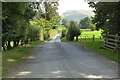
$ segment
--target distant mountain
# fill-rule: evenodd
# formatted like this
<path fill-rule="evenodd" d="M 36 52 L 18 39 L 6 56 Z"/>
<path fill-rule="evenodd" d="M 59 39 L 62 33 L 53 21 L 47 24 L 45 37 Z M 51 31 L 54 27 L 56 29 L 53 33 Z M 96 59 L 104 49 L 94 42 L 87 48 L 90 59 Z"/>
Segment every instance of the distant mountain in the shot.
<path fill-rule="evenodd" d="M 72 11 L 67 11 L 62 14 L 62 18 L 64 19 L 65 18 L 69 20 L 70 21 L 74 20 L 74 21 L 78 22 L 82 19 L 88 16 L 94 16 L 94 13 L 92 11 L 88 10 L 70 10 Z"/>

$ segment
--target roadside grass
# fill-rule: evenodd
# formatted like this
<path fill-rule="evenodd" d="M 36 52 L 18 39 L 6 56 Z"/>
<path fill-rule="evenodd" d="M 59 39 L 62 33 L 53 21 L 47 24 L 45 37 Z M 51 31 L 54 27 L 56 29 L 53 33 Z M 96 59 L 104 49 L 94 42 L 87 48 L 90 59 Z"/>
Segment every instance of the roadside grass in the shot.
<path fill-rule="evenodd" d="M 79 43 L 90 49 L 96 53 L 97 53 L 106 57 L 114 61 L 119 62 L 120 62 L 119 58 L 117 57 L 120 56 L 120 54 L 114 52 L 109 50 L 103 49 L 101 49 L 99 48 L 103 46 L 103 40 L 99 39 L 100 38 L 95 38 L 95 39 L 94 43 L 93 41 L 86 40 L 86 41 L 79 40 L 78 43 Z"/>
<path fill-rule="evenodd" d="M 65 29 L 66 29 L 63 25 L 59 25 L 57 29 L 58 31 L 58 33 L 62 33 L 62 30 Z"/>
<path fill-rule="evenodd" d="M 44 43 L 39 40 L 38 41 L 35 41 L 29 44 L 23 45 L 25 46 L 20 46 L 14 49 L 6 51 L 2 51 L 2 69 L 3 67 L 2 72 L 3 76 L 9 72 L 10 68 L 14 66 L 15 65 L 22 63 L 25 59 L 23 58 L 29 55 L 31 50 L 32 49 L 36 46 L 41 44 Z"/>
<path fill-rule="evenodd" d="M 71 42 L 65 38 L 61 38 L 61 42 Z"/>
<path fill-rule="evenodd" d="M 102 33 L 101 29 L 100 31 L 86 31 L 88 32 L 84 31 L 83 31 L 81 35 L 79 36 L 79 41 L 77 42 L 89 48 L 94 51 L 96 52 L 94 53 L 97 53 L 106 57 L 114 61 L 119 62 L 120 62 L 120 59 L 119 61 L 118 57 L 120 54 L 114 52 L 109 50 L 101 49 L 99 48 L 102 47 L 104 43 L 103 42 L 103 38 L 101 36 L 101 31 Z M 84 40 L 80 40 L 82 39 L 80 37 L 84 37 L 86 34 L 91 40 L 88 39 Z M 92 41 L 93 35 L 95 35 L 95 41 Z M 99 38 L 101 37 L 101 39 Z"/>
<path fill-rule="evenodd" d="M 51 29 L 50 32 L 50 40 L 54 38 L 58 33 L 59 32 L 55 29 Z"/>
<path fill-rule="evenodd" d="M 15 65 L 19 64 L 25 61 L 25 59 L 23 59 L 29 55 L 31 50 L 36 46 L 41 44 L 46 41 L 41 40 L 43 41 L 37 40 L 39 41 L 35 41 L 28 44 L 22 46 L 18 46 L 17 48 L 11 50 L 5 51 L 2 50 L 2 69 L 0 70 L 0 74 L 1 72 L 3 76 L 7 74 L 10 70 L 10 68 L 11 68 Z M 50 32 L 50 40 L 54 38 L 58 33 L 58 30 L 60 29 L 51 29 Z M 12 47 L 13 46 L 13 42 L 11 42 Z"/>
<path fill-rule="evenodd" d="M 57 25 L 59 26 L 55 29 L 51 29 L 50 32 L 50 40 L 52 40 L 57 34 L 61 34 L 63 29 L 64 29 L 66 28 L 62 25 Z"/>
<path fill-rule="evenodd" d="M 89 31 L 83 30 L 80 36 L 79 35 L 79 39 L 77 43 L 81 44 L 81 45 L 85 46 L 85 47 L 90 49 L 96 53 L 97 53 L 106 57 L 109 59 L 114 60 L 112 61 L 120 62 L 120 59 L 117 57 L 120 56 L 120 54 L 118 53 L 116 53 L 112 51 L 104 49 L 101 49 L 99 48 L 103 46 L 103 38 L 101 36 L 101 32 L 103 31 L 99 30 L 101 31 Z M 68 42 L 70 41 L 65 39 L 67 38 L 62 38 L 61 41 L 64 42 Z M 85 38 L 86 34 L 89 38 L 89 39 L 87 38 L 84 40 L 80 38 Z M 94 34 L 95 36 L 95 40 L 93 41 L 92 39 Z M 72 42 L 77 42 L 75 40 Z"/>

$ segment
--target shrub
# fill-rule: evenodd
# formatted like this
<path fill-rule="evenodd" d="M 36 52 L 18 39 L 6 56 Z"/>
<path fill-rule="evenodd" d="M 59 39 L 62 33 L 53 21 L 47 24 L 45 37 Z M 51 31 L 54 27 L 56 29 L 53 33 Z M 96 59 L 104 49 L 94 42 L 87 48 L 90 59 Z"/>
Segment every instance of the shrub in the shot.
<path fill-rule="evenodd" d="M 62 38 L 66 36 L 66 32 L 67 30 L 66 29 L 62 29 L 62 35 L 61 36 Z"/>
<path fill-rule="evenodd" d="M 57 25 L 53 25 L 52 28 L 52 29 L 56 29 L 58 26 Z"/>
<path fill-rule="evenodd" d="M 49 40 L 50 36 L 49 32 L 47 31 L 46 30 L 43 34 L 44 40 Z"/>
<path fill-rule="evenodd" d="M 80 31 L 77 25 L 73 20 L 72 22 L 71 20 L 70 25 L 68 29 L 67 38 L 68 40 L 73 41 L 75 36 L 76 36 L 76 40 L 77 40 L 79 35 L 80 35 Z"/>
<path fill-rule="evenodd" d="M 90 31 L 94 31 L 96 28 L 94 24 L 91 24 L 89 28 L 90 29 L 92 30 Z"/>

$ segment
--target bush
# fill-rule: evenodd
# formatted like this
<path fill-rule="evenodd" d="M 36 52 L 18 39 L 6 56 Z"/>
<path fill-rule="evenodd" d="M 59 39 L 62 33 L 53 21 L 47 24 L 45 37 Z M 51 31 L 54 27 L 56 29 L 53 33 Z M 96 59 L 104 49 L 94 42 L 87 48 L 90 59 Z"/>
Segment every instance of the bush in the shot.
<path fill-rule="evenodd" d="M 89 28 L 90 29 L 92 30 L 90 31 L 94 31 L 96 28 L 94 24 L 91 24 Z"/>
<path fill-rule="evenodd" d="M 37 27 L 31 26 L 28 28 L 28 33 L 27 36 L 29 37 L 26 37 L 32 41 L 38 40 L 40 36 L 40 31 Z"/>
<path fill-rule="evenodd" d="M 75 34 L 76 38 L 76 41 L 78 41 L 78 36 L 82 34 L 81 33 L 79 29 L 80 28 L 76 28 Z"/>
<path fill-rule="evenodd" d="M 49 40 L 50 36 L 49 32 L 47 31 L 46 30 L 43 34 L 44 40 Z"/>
<path fill-rule="evenodd" d="M 77 25 L 73 20 L 72 22 L 71 20 L 70 25 L 68 29 L 67 38 L 68 40 L 73 41 L 75 36 L 76 36 L 76 40 L 77 40 L 79 35 L 80 35 L 80 31 Z"/>
<path fill-rule="evenodd" d="M 62 29 L 62 35 L 61 36 L 62 38 L 66 36 L 66 32 L 67 30 L 66 29 Z"/>
<path fill-rule="evenodd" d="M 52 29 L 56 29 L 58 26 L 57 25 L 53 25 L 52 28 Z"/>

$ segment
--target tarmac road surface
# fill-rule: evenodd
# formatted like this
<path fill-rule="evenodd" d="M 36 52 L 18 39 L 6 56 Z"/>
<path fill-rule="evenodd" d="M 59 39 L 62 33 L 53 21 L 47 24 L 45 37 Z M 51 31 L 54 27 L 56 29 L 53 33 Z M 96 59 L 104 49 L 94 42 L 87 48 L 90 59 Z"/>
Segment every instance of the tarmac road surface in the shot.
<path fill-rule="evenodd" d="M 41 45 L 37 47 L 33 50 L 33 55 L 29 56 L 29 59 L 23 64 L 19 66 L 14 69 L 13 70 L 9 75 L 6 76 L 9 78 L 117 78 L 118 76 L 118 65 L 116 62 L 109 60 L 102 56 L 94 53 L 91 51 L 87 49 L 82 47 L 83 46 L 77 46 L 78 44 L 71 43 L 67 42 L 60 42 L 60 34 L 58 34 L 54 39 L 49 42 L 47 42 L 43 45 Z"/>

